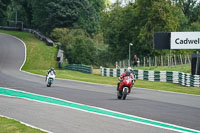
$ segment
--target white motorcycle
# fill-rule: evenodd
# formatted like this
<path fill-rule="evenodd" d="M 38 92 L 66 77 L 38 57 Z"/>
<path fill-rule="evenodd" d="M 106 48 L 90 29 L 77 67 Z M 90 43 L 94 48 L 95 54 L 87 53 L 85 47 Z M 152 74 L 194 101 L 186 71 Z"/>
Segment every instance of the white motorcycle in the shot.
<path fill-rule="evenodd" d="M 55 75 L 52 70 L 48 75 L 47 78 L 47 87 L 51 87 L 51 84 L 53 84 L 53 82 L 55 79 Z"/>

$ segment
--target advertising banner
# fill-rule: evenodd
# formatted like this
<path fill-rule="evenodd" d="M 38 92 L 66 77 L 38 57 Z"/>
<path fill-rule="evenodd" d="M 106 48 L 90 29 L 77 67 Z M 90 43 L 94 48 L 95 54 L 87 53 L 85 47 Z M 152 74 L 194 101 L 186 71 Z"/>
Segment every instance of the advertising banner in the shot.
<path fill-rule="evenodd" d="M 171 32 L 171 40 L 170 45 L 171 43 L 170 48 L 173 49 L 200 49 L 200 32 Z"/>

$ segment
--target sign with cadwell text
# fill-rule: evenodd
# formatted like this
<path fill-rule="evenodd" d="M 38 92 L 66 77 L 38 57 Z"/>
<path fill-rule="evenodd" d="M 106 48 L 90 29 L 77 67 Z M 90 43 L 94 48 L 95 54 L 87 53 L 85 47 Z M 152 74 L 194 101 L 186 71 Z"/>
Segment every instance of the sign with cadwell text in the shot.
<path fill-rule="evenodd" d="M 171 32 L 171 49 L 200 49 L 200 32 Z"/>

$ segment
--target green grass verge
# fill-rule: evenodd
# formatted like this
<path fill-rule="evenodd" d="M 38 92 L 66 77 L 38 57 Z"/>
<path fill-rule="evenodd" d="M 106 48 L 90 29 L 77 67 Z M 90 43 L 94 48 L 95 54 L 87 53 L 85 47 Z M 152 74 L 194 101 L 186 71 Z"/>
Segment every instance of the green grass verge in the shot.
<path fill-rule="evenodd" d="M 47 70 L 52 67 L 56 68 L 58 65 L 56 59 L 57 52 L 57 48 L 55 47 L 45 46 L 47 45 L 43 42 L 37 39 L 34 35 L 30 33 L 14 31 L 10 31 L 0 30 L 0 33 L 4 33 L 15 36 L 19 38 L 25 42 L 27 50 L 26 62 L 22 70 L 28 71 L 30 69 L 34 69 L 36 70 L 41 69 L 45 69 Z"/>
<path fill-rule="evenodd" d="M 159 66 L 145 67 L 134 67 L 134 69 L 139 70 L 146 70 L 161 71 L 175 71 L 187 73 L 191 73 L 191 65 L 189 64 L 185 64 L 183 65 L 179 65 L 170 67 L 166 66 Z"/>
<path fill-rule="evenodd" d="M 27 125 L 22 124 L 19 122 L 15 120 L 10 119 L 2 117 L 0 117 L 0 133 L 46 133 L 40 130 L 36 129 L 35 129 L 31 127 L 25 126 Z"/>

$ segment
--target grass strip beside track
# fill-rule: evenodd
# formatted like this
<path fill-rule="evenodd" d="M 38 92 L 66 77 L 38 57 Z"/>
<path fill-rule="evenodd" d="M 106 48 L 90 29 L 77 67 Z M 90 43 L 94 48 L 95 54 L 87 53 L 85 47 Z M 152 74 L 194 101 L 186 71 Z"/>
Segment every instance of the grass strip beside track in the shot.
<path fill-rule="evenodd" d="M 187 73 L 191 73 L 191 64 L 185 64 L 183 65 L 178 65 L 169 67 L 167 66 L 158 66 L 144 67 L 140 66 L 142 67 L 136 67 L 133 69 L 140 70 L 145 70 L 160 71 L 175 71 Z"/>
<path fill-rule="evenodd" d="M 3 117 L 0 116 L 0 133 L 46 133 L 37 129 L 35 129 L 31 127 L 25 126 L 27 125 L 22 124 L 19 122 L 15 120 L 11 119 L 10 119 Z"/>

